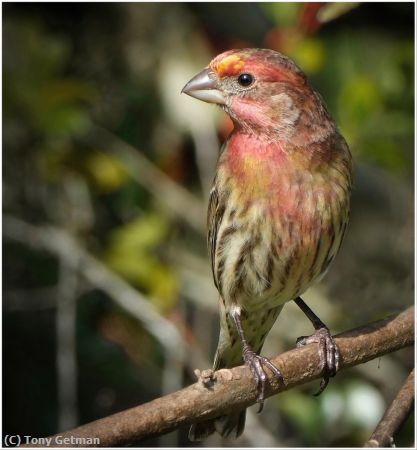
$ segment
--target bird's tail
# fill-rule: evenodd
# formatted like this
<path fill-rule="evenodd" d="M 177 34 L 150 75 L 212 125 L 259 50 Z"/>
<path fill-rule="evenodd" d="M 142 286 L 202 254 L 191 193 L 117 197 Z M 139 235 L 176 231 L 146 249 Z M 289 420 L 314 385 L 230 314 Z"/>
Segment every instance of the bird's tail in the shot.
<path fill-rule="evenodd" d="M 189 439 L 192 441 L 199 441 L 216 432 L 225 437 L 232 437 L 236 438 L 240 436 L 244 430 L 246 414 L 246 409 L 242 409 L 234 412 L 230 414 L 221 416 L 198 423 L 192 425 L 189 432 Z M 225 310 L 221 301 L 220 304 L 220 332 L 219 341 L 214 361 L 213 370 L 225 368 L 235 367 L 243 363 L 241 342 L 233 326 L 227 326 Z M 248 342 L 257 354 L 261 351 L 265 337 L 274 323 L 283 306 L 279 306 L 272 308 L 264 314 L 267 319 L 263 320 L 261 315 L 259 325 L 254 320 L 252 323 L 252 334 L 248 333 L 245 335 Z M 245 329 L 250 330 L 251 328 L 244 323 Z"/>
<path fill-rule="evenodd" d="M 244 430 L 246 414 L 246 409 L 239 412 L 228 415 L 221 416 L 214 419 L 209 420 L 192 425 L 189 432 L 189 439 L 192 441 L 199 441 L 204 439 L 216 431 L 225 438 L 230 436 L 236 438 L 240 436 Z"/>
<path fill-rule="evenodd" d="M 246 409 L 245 409 L 224 415 L 198 423 L 192 425 L 189 432 L 189 439 L 192 441 L 199 441 L 204 439 L 215 432 L 217 432 L 223 437 L 232 437 L 236 438 L 240 436 L 244 430 L 246 415 Z M 243 363 L 241 346 L 240 341 L 237 336 L 232 341 L 226 324 L 224 310 L 220 308 L 221 327 L 218 346 L 214 360 L 213 370 L 238 366 Z"/>
<path fill-rule="evenodd" d="M 224 438 L 231 437 L 236 438 L 240 436 L 244 430 L 246 414 L 246 408 L 228 415 L 224 415 L 205 421 L 198 423 L 192 425 L 189 432 L 189 439 L 192 441 L 199 441 L 204 439 L 216 431 Z M 240 349 L 237 342 L 233 347 L 237 347 L 234 358 L 231 354 L 232 347 L 227 348 L 228 351 L 222 353 L 220 344 L 216 353 L 213 369 L 216 370 L 227 367 L 232 367 L 242 363 L 240 353 Z M 233 363 L 229 365 L 229 360 Z"/>

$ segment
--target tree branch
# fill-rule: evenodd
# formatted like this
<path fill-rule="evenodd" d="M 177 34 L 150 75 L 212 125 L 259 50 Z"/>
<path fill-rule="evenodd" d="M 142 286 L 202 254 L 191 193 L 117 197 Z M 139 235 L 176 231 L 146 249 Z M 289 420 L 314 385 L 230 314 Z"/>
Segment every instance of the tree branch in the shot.
<path fill-rule="evenodd" d="M 142 439 L 163 434 L 194 422 L 212 418 L 225 413 L 249 406 L 256 401 L 256 389 L 249 369 L 241 366 L 231 369 L 223 369 L 215 372 L 213 377 L 207 377 L 208 383 L 203 384 L 203 375 L 198 382 L 186 388 L 144 404 L 51 437 L 53 446 L 85 446 L 81 441 L 75 442 L 74 438 L 98 438 L 101 446 L 111 447 L 133 445 Z M 357 365 L 414 344 L 414 308 L 410 307 L 402 313 L 338 335 L 336 341 L 341 353 L 341 369 Z M 285 381 L 285 386 L 280 385 L 273 379 L 266 396 L 270 396 L 316 379 L 320 377 L 318 348 L 313 344 L 284 353 L 271 360 L 281 370 Z M 63 443 L 62 438 L 68 438 L 67 444 Z"/>
<path fill-rule="evenodd" d="M 148 332 L 156 338 L 176 363 L 181 363 L 184 359 L 185 352 L 189 350 L 188 345 L 172 322 L 162 316 L 148 299 L 82 247 L 74 236 L 65 230 L 54 226 L 35 226 L 15 217 L 3 214 L 3 235 L 7 238 L 12 239 L 38 249 L 46 250 L 62 259 L 92 285 L 107 293 L 116 303 L 135 317 L 139 319 Z"/>
<path fill-rule="evenodd" d="M 414 399 L 415 395 L 414 390 L 414 368 L 387 410 L 371 436 L 364 446 L 365 447 L 394 447 L 394 436 L 399 430 L 408 417 L 412 410 L 414 403 Z"/>

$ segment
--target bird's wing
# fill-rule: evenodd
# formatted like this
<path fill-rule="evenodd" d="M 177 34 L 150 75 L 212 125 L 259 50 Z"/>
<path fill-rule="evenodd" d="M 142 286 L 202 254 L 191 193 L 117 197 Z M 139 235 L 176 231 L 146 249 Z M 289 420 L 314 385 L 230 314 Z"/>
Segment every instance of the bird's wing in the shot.
<path fill-rule="evenodd" d="M 207 222 L 208 229 L 207 242 L 209 253 L 210 254 L 213 277 L 216 286 L 218 289 L 218 285 L 215 272 L 215 265 L 216 247 L 217 237 L 219 226 L 223 216 L 224 212 L 224 206 L 221 206 L 217 189 L 216 188 L 216 182 L 210 192 L 208 209 Z"/>

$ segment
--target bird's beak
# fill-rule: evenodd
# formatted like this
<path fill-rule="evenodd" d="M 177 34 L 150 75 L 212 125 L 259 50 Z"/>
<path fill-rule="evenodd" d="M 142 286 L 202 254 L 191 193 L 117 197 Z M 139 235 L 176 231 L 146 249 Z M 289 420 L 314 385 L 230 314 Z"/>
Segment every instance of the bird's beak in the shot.
<path fill-rule="evenodd" d="M 198 99 L 209 103 L 213 103 L 221 105 L 225 105 L 226 103 L 225 99 L 222 93 L 219 89 L 217 78 L 213 71 L 209 68 L 206 68 L 191 79 L 184 87 L 181 92 Z"/>

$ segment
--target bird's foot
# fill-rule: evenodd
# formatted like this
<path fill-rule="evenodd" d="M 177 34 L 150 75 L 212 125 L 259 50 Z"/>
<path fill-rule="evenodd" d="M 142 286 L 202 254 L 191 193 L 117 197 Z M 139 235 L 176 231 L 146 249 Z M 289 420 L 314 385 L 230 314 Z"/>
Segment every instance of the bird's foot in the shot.
<path fill-rule="evenodd" d="M 264 403 L 265 397 L 265 387 L 267 379 L 268 379 L 263 366 L 268 367 L 277 379 L 279 381 L 283 383 L 284 381 L 281 371 L 274 365 L 271 362 L 268 358 L 261 356 L 257 354 L 252 350 L 250 346 L 246 345 L 243 349 L 243 356 L 245 363 L 251 370 L 253 374 L 257 387 L 257 397 L 256 401 L 260 404 L 258 412 L 259 414 L 262 411 Z"/>
<path fill-rule="evenodd" d="M 302 336 L 297 339 L 296 343 L 297 347 L 301 347 L 311 343 L 318 343 L 320 360 L 320 368 L 323 375 L 320 385 L 319 391 L 313 395 L 317 396 L 321 394 L 327 386 L 329 381 L 330 377 L 334 377 L 339 369 L 340 363 L 340 353 L 336 344 L 327 327 L 320 327 L 312 336 Z"/>

